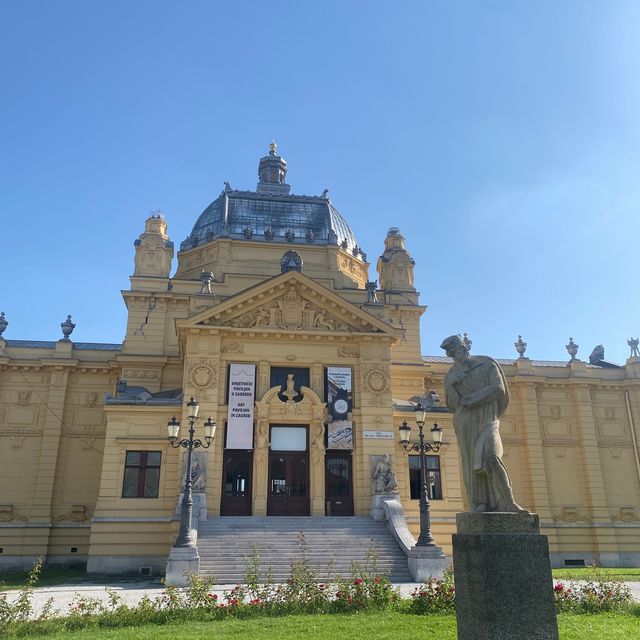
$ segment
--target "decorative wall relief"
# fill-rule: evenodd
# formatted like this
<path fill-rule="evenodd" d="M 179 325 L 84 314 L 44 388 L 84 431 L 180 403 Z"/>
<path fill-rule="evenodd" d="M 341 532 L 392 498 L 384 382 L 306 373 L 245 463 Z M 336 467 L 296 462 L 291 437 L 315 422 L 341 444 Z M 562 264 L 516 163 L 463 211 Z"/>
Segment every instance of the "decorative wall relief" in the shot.
<path fill-rule="evenodd" d="M 29 404 L 31 399 L 32 393 L 31 391 L 23 391 L 17 391 L 17 405 L 25 406 Z"/>
<path fill-rule="evenodd" d="M 362 371 L 366 387 L 367 390 L 376 393 L 382 393 L 388 391 L 390 387 L 390 380 L 388 372 L 388 368 L 382 365 L 363 365 Z"/>
<path fill-rule="evenodd" d="M 337 347 L 337 353 L 338 357 L 343 357 L 347 358 L 354 357 L 352 358 L 358 357 L 359 351 L 357 347 L 346 345 L 342 345 Z"/>
<path fill-rule="evenodd" d="M 187 374 L 192 385 L 201 390 L 216 385 L 217 379 L 218 361 L 201 358 L 196 360 L 189 360 L 187 366 Z"/>
<path fill-rule="evenodd" d="M 27 522 L 28 518 L 23 514 L 12 504 L 4 504 L 0 506 L 0 522 L 10 522 L 14 521 Z"/>
<path fill-rule="evenodd" d="M 57 515 L 52 518 L 53 522 L 60 522 L 67 521 L 80 523 L 89 521 L 93 517 L 93 512 L 88 509 L 85 505 L 72 505 L 71 509 L 64 513 Z"/>
<path fill-rule="evenodd" d="M 553 522 L 577 523 L 582 522 L 588 523 L 591 522 L 590 518 L 585 515 L 578 507 L 572 506 L 564 506 L 557 512 L 553 514 Z"/>
<path fill-rule="evenodd" d="M 611 515 L 611 521 L 614 523 L 633 523 L 640 522 L 640 515 L 634 507 L 621 507 L 620 509 Z"/>
<path fill-rule="evenodd" d="M 144 381 L 155 381 L 160 380 L 161 373 L 159 369 L 142 369 L 124 368 L 122 372 L 122 378 L 130 382 L 138 382 L 140 386 L 144 386 Z"/>
<path fill-rule="evenodd" d="M 222 346 L 221 351 L 223 353 L 244 353 L 244 347 L 241 343 L 237 342 L 232 342 L 226 344 Z"/>
<path fill-rule="evenodd" d="M 18 435 L 14 435 L 9 437 L 10 449 L 22 449 L 24 445 L 25 436 Z"/>
<path fill-rule="evenodd" d="M 98 394 L 95 392 L 90 392 L 86 394 L 85 399 L 85 406 L 89 408 L 93 408 L 96 407 L 98 399 Z"/>

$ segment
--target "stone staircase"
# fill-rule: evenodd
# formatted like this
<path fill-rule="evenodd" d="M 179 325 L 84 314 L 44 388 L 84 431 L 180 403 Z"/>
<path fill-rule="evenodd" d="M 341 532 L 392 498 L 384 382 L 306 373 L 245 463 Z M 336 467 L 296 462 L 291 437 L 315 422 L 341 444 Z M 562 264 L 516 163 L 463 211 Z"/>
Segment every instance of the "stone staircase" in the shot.
<path fill-rule="evenodd" d="M 198 528 L 198 546 L 200 557 L 200 575 L 214 577 L 218 584 L 234 584 L 242 582 L 246 573 L 246 559 L 252 556 L 254 544 L 260 560 L 261 580 L 270 568 L 273 582 L 285 582 L 290 576 L 291 564 L 302 557 L 300 540 L 303 534 L 308 560 L 321 582 L 332 576 L 351 577 L 352 562 L 371 565 L 371 558 L 375 556 L 375 573 L 387 575 L 394 582 L 412 582 L 405 555 L 388 532 L 384 523 L 375 521 L 367 517 L 253 517 L 218 517 L 200 521 Z"/>

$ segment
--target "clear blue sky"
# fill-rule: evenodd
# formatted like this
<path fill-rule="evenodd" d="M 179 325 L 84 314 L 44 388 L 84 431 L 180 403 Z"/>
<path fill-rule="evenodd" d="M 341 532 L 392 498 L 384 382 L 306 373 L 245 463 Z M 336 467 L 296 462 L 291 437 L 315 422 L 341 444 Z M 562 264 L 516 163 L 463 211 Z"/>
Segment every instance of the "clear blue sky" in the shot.
<path fill-rule="evenodd" d="M 640 195 L 640 2 L 630 1 L 387 1 L 123 2 L 5 1 L 0 15 L 0 224 L 2 243 L 0 306 L 11 323 L 4 336 L 9 339 L 58 339 L 60 322 L 71 312 L 78 326 L 73 336 L 77 341 L 121 342 L 127 316 L 120 293 L 133 269 L 133 245 L 150 210 L 164 210 L 176 246 L 187 235 L 200 212 L 218 195 L 227 179 L 234 188 L 255 189 L 257 162 L 273 137 L 289 164 L 288 180 L 296 193 L 320 194 L 326 187 L 370 259 L 372 277 L 388 226 L 400 226 L 416 264 L 416 284 L 428 309 L 423 320 L 423 354 L 438 354 L 442 337 L 466 330 L 474 341 L 473 352 L 515 357 L 513 343 L 520 332 L 528 342 L 531 358 L 565 360 L 568 337 L 573 335 L 585 360 L 596 344 L 604 343 L 608 360 L 623 362 L 628 354 L 626 339 L 640 333 L 638 258 Z"/>

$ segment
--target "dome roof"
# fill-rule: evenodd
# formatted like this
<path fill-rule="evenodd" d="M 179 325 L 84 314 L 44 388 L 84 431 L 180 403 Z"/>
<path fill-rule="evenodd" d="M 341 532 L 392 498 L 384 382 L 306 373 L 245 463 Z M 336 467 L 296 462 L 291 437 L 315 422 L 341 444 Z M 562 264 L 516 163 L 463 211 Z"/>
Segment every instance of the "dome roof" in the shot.
<path fill-rule="evenodd" d="M 321 245 L 338 245 L 366 261 L 366 256 L 359 247 L 354 235 L 346 221 L 332 204 L 325 191 L 322 196 L 298 196 L 289 193 L 290 186 L 283 182 L 286 175 L 286 162 L 279 156 L 275 156 L 275 144 L 271 144 L 271 154 L 261 159 L 259 171 L 260 179 L 256 192 L 232 190 L 227 182 L 223 191 L 200 215 L 190 234 L 181 244 L 181 250 L 187 250 L 220 237 L 225 237 L 275 243 L 305 243 Z"/>

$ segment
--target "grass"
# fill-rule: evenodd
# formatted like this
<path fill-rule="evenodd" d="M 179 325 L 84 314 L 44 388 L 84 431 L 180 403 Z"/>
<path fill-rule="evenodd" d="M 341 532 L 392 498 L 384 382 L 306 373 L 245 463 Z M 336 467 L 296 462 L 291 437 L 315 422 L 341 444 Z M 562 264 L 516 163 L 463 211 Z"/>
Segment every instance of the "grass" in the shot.
<path fill-rule="evenodd" d="M 580 567 L 578 568 L 557 568 L 552 570 L 553 578 L 559 580 L 586 580 L 596 575 L 601 579 L 606 580 L 617 580 L 631 582 L 640 582 L 640 568 L 611 568 L 589 567 Z"/>
<path fill-rule="evenodd" d="M 86 569 L 82 568 L 72 569 L 64 567 L 49 567 L 43 569 L 38 578 L 37 587 L 57 585 L 80 580 L 87 580 Z M 14 571 L 0 573 L 0 591 L 21 589 L 25 584 L 30 571 Z"/>
<path fill-rule="evenodd" d="M 269 640 L 287 638 L 299 640 L 355 640 L 359 639 L 394 640 L 457 640 L 455 614 L 435 614 L 421 616 L 395 611 L 391 612 L 361 613 L 338 615 L 293 615 L 273 618 L 263 617 L 248 619 L 229 619 L 211 622 L 182 622 L 178 624 L 149 625 L 112 629 L 91 629 L 74 632 L 64 631 L 65 640 L 216 640 Z M 635 638 L 640 636 L 640 617 L 628 614 L 559 614 L 560 640 L 581 640 L 587 637 L 602 640 L 618 640 L 622 638 Z M 43 640 L 60 638 L 60 632 L 52 635 L 31 636 Z"/>

